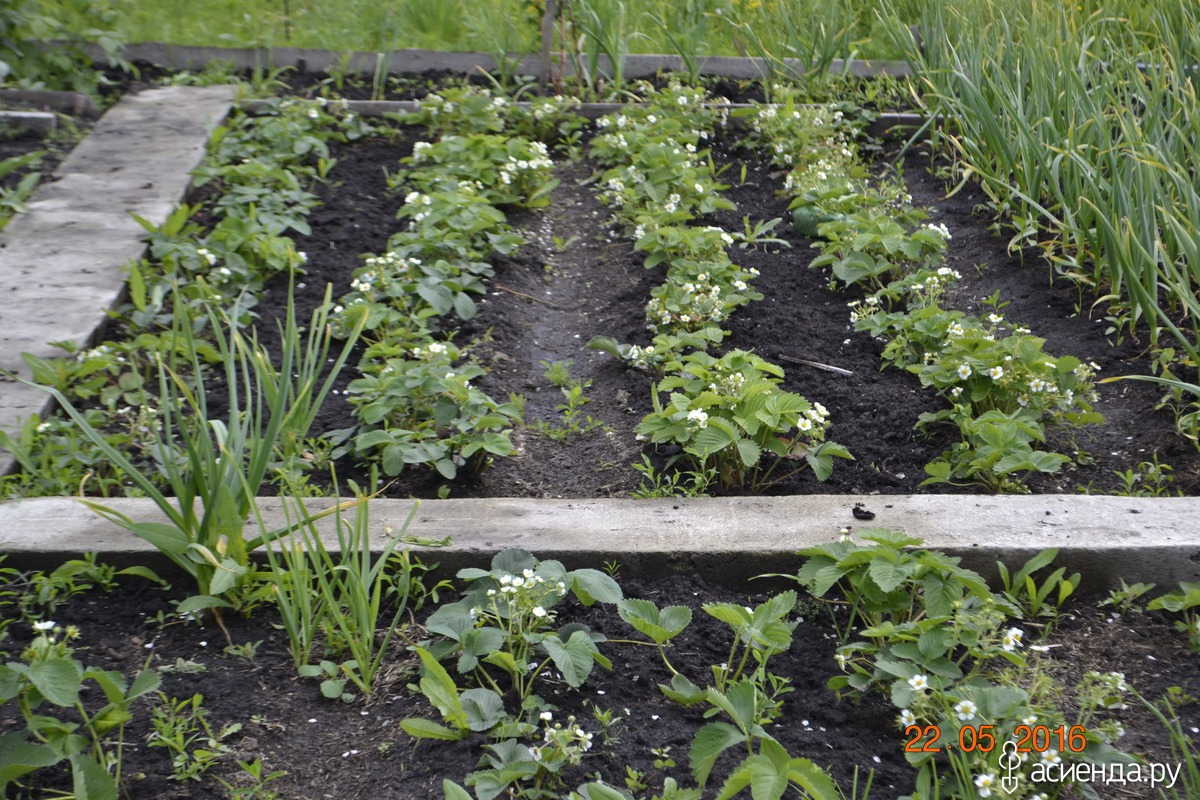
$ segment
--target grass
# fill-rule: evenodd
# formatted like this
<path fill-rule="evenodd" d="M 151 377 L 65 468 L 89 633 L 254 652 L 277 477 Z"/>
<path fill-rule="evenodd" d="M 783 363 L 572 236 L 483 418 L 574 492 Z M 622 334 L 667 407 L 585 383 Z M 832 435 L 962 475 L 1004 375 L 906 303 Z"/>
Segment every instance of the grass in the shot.
<path fill-rule="evenodd" d="M 179 0 L 35 0 L 43 12 L 64 21 L 70 29 L 81 33 L 101 20 L 125 42 L 159 41 L 177 44 L 240 47 L 294 46 L 343 51 L 386 52 L 406 48 L 493 52 L 506 27 L 494 24 L 497 19 L 518 21 L 522 35 L 508 40 L 530 53 L 535 51 L 543 3 L 532 0 L 406 0 L 384 4 L 371 0 Z M 1033 8 L 1040 13 L 1053 7 L 1041 0 L 894 0 L 885 12 L 876 0 L 624 0 L 575 0 L 577 18 L 583 20 L 593 9 L 604 20 L 623 9 L 629 31 L 626 44 L 633 53 L 681 53 L 685 55 L 759 55 L 760 49 L 779 57 L 811 57 L 816 45 L 836 44 L 834 57 L 899 58 L 900 52 L 883 32 L 893 23 L 916 24 L 938 9 L 952 7 L 970 19 L 982 22 Z M 1149 15 L 1136 0 L 1108 0 L 1104 3 L 1116 14 L 1138 20 Z M 1087 0 L 1067 12 L 1086 16 L 1097 0 Z M 799 20 L 819 20 L 817 25 L 799 24 Z"/>

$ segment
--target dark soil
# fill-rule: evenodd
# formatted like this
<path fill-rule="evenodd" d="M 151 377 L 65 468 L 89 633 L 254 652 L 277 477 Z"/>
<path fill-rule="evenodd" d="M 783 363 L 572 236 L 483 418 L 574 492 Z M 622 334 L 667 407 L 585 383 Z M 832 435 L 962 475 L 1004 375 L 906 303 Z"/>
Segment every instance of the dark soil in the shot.
<path fill-rule="evenodd" d="M 224 742 L 233 750 L 203 782 L 178 782 L 171 779 L 171 758 L 164 749 L 146 747 L 152 699 L 140 701 L 125 735 L 123 773 L 129 798 L 219 798 L 229 796 L 212 778 L 220 777 L 236 785 L 243 778 L 233 759 L 262 759 L 268 771 L 283 770 L 288 774 L 271 785 L 284 798 L 435 798 L 445 777 L 460 781 L 475 768 L 485 740 L 480 735 L 462 743 L 414 742 L 397 725 L 409 716 L 437 717 L 427 700 L 406 690 L 415 670 L 414 656 L 397 643 L 385 665 L 386 676 L 372 701 L 347 704 L 322 698 L 316 681 L 297 678 L 282 634 L 265 608 L 246 619 L 234 616 L 226 620 L 233 644 L 260 643 L 251 662 L 224 652 L 226 643 L 217 627 L 154 621 L 160 611 L 171 617 L 171 602 L 184 596 L 131 582 L 112 595 L 92 592 L 61 607 L 53 617 L 61 625 L 76 624 L 82 633 L 78 657 L 87 665 L 134 675 L 146 664 L 175 670 L 163 676 L 162 693 L 182 700 L 200 693 L 213 730 L 238 722 L 243 728 Z M 839 700 L 824 684 L 837 671 L 833 656 L 836 644 L 823 608 L 813 606 L 796 629 L 792 648 L 770 662 L 772 671 L 789 680 L 793 691 L 784 697 L 784 714 L 770 731 L 794 756 L 806 756 L 829 770 L 847 790 L 855 768 L 876 773 L 872 797 L 894 798 L 912 789 L 913 772 L 903 759 L 903 732 L 887 699 L 874 695 Z M 614 663 L 611 672 L 598 669 L 580 691 L 548 678 L 538 689 L 561 720 L 572 713 L 598 742 L 591 756 L 567 777 L 572 786 L 598 775 L 621 787 L 627 765 L 648 774 L 654 787 L 668 774 L 689 785 L 687 753 L 703 715 L 667 700 L 654 686 L 670 679 L 654 648 L 607 642 L 601 649 Z M 1200 696 L 1200 678 L 1183 636 L 1160 614 L 1105 617 L 1090 598 L 1077 601 L 1044 642 L 1054 645 L 1043 663 L 1066 688 L 1064 708 L 1073 702 L 1072 688 L 1086 670 L 1123 671 L 1129 683 L 1147 698 L 1158 699 L 1172 686 Z M 699 609 L 705 602 L 761 603 L 763 596 L 705 584 L 698 576 L 664 576 L 651 582 L 623 580 L 626 595 L 693 608 L 693 622 L 669 651 L 673 664 L 701 686 L 711 681 L 708 666 L 728 657 L 729 629 Z M 1162 728 L 1133 703 L 1120 716 L 1127 731 L 1125 749 L 1161 761 L 1169 760 Z M 562 621 L 581 620 L 615 640 L 638 636 L 608 607 L 582 608 L 572 601 L 565 606 Z M 0 658 L 11 659 L 29 641 L 30 627 L 19 623 L 0 647 Z M 614 740 L 603 746 L 592 708 L 615 711 Z M 39 787 L 70 788 L 65 775 L 49 769 L 38 774 Z M 18 725 L 18 710 L 11 704 L 0 706 L 0 734 Z M 710 785 L 712 796 L 735 762 L 728 754 L 719 761 Z M 656 771 L 652 750 L 665 747 L 678 766 Z M 1193 703 L 1179 710 L 1185 727 L 1200 725 L 1200 707 Z M 1137 797 L 1107 791 L 1104 798 Z M 419 639 L 419 628 L 406 633 Z"/>
<path fill-rule="evenodd" d="M 594 336 L 607 335 L 628 343 L 649 344 L 643 310 L 651 288 L 661 282 L 661 268 L 647 270 L 629 241 L 616 236 L 606 222 L 609 214 L 585 183 L 595 170 L 593 162 L 562 160 L 551 207 L 538 211 L 510 210 L 509 219 L 530 241 L 511 256 L 494 258 L 496 276 L 473 321 L 452 323 L 459 343 L 480 340 L 473 357 L 491 371 L 478 385 L 499 401 L 516 392 L 527 397 L 526 420 L 554 420 L 561 394 L 542 375 L 541 361 L 572 361 L 572 377 L 590 382 L 586 411 L 605 427 L 556 443 L 526 427 L 513 432 L 518 454 L 498 461 L 478 478 L 454 482 L 450 496 L 602 497 L 627 495 L 641 479 L 630 467 L 645 452 L 661 467 L 670 455 L 636 443 L 633 429 L 650 408 L 650 378 L 584 346 Z M 766 297 L 733 316 L 726 346 L 752 350 L 787 369 L 786 387 L 826 406 L 831 412 L 830 438 L 849 447 L 856 461 L 837 462 L 832 478 L 820 484 L 806 471 L 773 487 L 774 493 L 910 493 L 920 491 L 972 491 L 942 487 L 920 489 L 925 466 L 952 443 L 947 429 L 922 435 L 914 427 L 920 414 L 942 408 L 942 401 L 908 373 L 880 370 L 882 344 L 851 330 L 846 304 L 857 295 L 830 291 L 827 274 L 807 267 L 815 252 L 810 241 L 781 224 L 775 231 L 792 246 L 730 250 L 736 263 L 762 271 L 754 286 Z M 1046 352 L 1099 363 L 1102 377 L 1151 372 L 1144 341 L 1106 339 L 1104 320 L 1088 316 L 1092 299 L 1061 279 L 1052 284 L 1049 270 L 1033 253 L 1007 253 L 1006 240 L 989 232 L 990 220 L 973 213 L 983 198 L 970 186 L 948 198 L 945 185 L 928 172 L 928 155 L 909 153 L 905 175 L 915 201 L 953 232 L 948 264 L 964 275 L 952 303 L 979 314 L 981 299 L 1000 291 L 1008 321 L 1025 324 L 1047 341 Z M 1027 483 L 1033 492 L 1117 491 L 1117 475 L 1155 457 L 1174 468 L 1174 490 L 1193 495 L 1200 491 L 1200 453 L 1175 431 L 1171 412 L 1154 409 L 1162 392 L 1147 383 L 1124 381 L 1098 386 L 1106 425 L 1056 431 L 1051 444 L 1074 460 L 1058 474 L 1033 476 Z M 385 250 L 401 199 L 386 188 L 385 177 L 411 149 L 415 134 L 336 146 L 335 184 L 320 189 L 323 205 L 312 214 L 312 235 L 296 242 L 310 256 L 300 304 L 303 316 L 331 282 L 335 296 L 346 289 L 362 254 Z M 737 231 L 749 220 L 789 219 L 786 200 L 777 195 L 783 177 L 755 156 L 726 142 L 713 154 L 733 186 L 725 193 L 739 208 L 703 221 Z M 434 496 L 444 482 L 431 471 L 409 470 L 386 493 L 395 496 Z M 338 398 L 324 409 L 315 431 L 341 429 L 353 424 L 348 404 Z M 272 308 L 281 308 L 286 284 L 279 280 L 258 308 L 269 318 Z M 793 363 L 796 357 L 852 371 L 848 376 Z M 879 170 L 895 160 L 894 146 L 878 160 Z M 342 475 L 362 478 L 362 469 L 343 465 Z"/>
<path fill-rule="evenodd" d="M 93 125 L 92 121 L 81 118 L 70 118 L 64 125 L 68 133 L 56 135 L 48 139 L 28 131 L 6 131 L 0 128 L 0 162 L 37 151 L 44 151 L 44 155 L 38 163 L 9 173 L 0 179 L 0 190 L 13 190 L 27 174 L 39 171 L 42 175 L 38 185 L 49 183 L 56 178 L 52 175 L 58 166 L 69 154 L 74 145 Z"/>

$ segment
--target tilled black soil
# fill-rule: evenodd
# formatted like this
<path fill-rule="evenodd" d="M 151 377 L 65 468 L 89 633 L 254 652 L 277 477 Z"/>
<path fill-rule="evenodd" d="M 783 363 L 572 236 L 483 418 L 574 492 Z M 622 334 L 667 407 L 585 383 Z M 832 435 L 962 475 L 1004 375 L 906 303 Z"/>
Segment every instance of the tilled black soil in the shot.
<path fill-rule="evenodd" d="M 223 741 L 231 750 L 203 781 L 174 781 L 168 751 L 146 745 L 153 697 L 138 702 L 126 731 L 123 769 L 126 797 L 183 800 L 229 797 L 216 778 L 238 784 L 242 777 L 234 760 L 262 759 L 267 771 L 287 771 L 269 787 L 290 800 L 326 798 L 440 798 L 442 779 L 461 780 L 476 768 L 485 739 L 478 735 L 463 742 L 416 742 L 399 729 L 399 720 L 414 716 L 437 718 L 428 701 L 407 691 L 417 663 L 402 641 L 395 644 L 384 665 L 385 677 L 371 701 L 348 704 L 323 698 L 315 680 L 298 679 L 272 612 L 262 608 L 249 619 L 231 616 L 226 621 L 233 644 L 260 643 L 252 662 L 223 652 L 227 643 L 217 627 L 153 621 L 183 595 L 131 581 L 114 594 L 89 593 L 59 609 L 53 617 L 61 625 L 77 624 L 81 632 L 79 657 L 88 665 L 133 675 L 147 664 L 175 669 L 163 676 L 162 693 L 183 700 L 200 693 L 213 731 L 237 723 L 242 729 Z M 688 710 L 664 697 L 655 687 L 670 680 L 655 648 L 611 642 L 600 647 L 613 663 L 611 672 L 598 668 L 579 691 L 548 677 L 537 689 L 563 721 L 569 715 L 596 737 L 593 752 L 566 776 L 570 786 L 598 776 L 623 787 L 627 766 L 645 773 L 656 788 L 667 774 L 690 786 L 687 754 L 696 731 L 705 721 L 699 709 Z M 871 797 L 890 799 L 912 790 L 913 772 L 903 759 L 904 735 L 891 704 L 876 694 L 840 700 L 824 684 L 837 670 L 833 655 L 837 644 L 824 609 L 815 605 L 805 611 L 789 651 L 770 660 L 770 671 L 788 680 L 793 691 L 783 697 L 784 713 L 769 731 L 794 756 L 808 757 L 828 770 L 848 789 L 855 769 L 876 771 Z M 1200 696 L 1200 679 L 1183 635 L 1158 613 L 1115 618 L 1096 611 L 1095 597 L 1075 601 L 1044 642 L 1053 645 L 1044 661 L 1049 673 L 1064 684 L 1063 708 L 1072 708 L 1072 688 L 1087 670 L 1124 671 L 1127 681 L 1147 698 L 1158 699 L 1173 685 L 1193 696 Z M 730 629 L 700 610 L 706 602 L 759 603 L 764 596 L 710 585 L 696 576 L 668 575 L 649 581 L 621 580 L 627 596 L 691 607 L 694 620 L 669 651 L 672 664 L 701 686 L 712 682 L 708 666 L 728 657 Z M 1162 729 L 1135 703 L 1119 715 L 1127 731 L 1125 750 L 1148 755 L 1150 761 L 1171 762 Z M 607 606 L 583 608 L 571 600 L 560 619 L 582 621 L 613 639 L 641 638 Z M 20 623 L 0 646 L 0 659 L 9 660 L 30 640 L 30 628 Z M 737 760 L 728 752 L 717 764 L 706 795 L 711 798 Z M 612 710 L 618 720 L 605 745 L 592 709 Z M 38 787 L 69 789 L 67 776 L 52 770 L 38 774 Z M 18 725 L 19 713 L 12 703 L 0 706 L 0 735 Z M 1200 725 L 1200 707 L 1193 703 L 1179 710 L 1187 728 Z M 1104 798 L 1135 798 L 1140 788 L 1101 787 Z M 676 766 L 659 770 L 652 763 L 664 747 Z M 421 639 L 421 628 L 408 628 L 406 636 Z M 1030 644 L 1038 632 L 1026 625 Z"/>
<path fill-rule="evenodd" d="M 527 397 L 526 421 L 553 420 L 561 395 L 542 375 L 541 361 L 573 361 L 572 376 L 590 382 L 586 411 L 605 427 L 556 443 L 526 427 L 513 432 L 518 454 L 498 461 L 479 478 L 454 482 L 450 496 L 606 497 L 627 495 L 641 479 L 629 466 L 647 453 L 661 466 L 671 454 L 636 443 L 633 429 L 650 408 L 650 378 L 584 346 L 597 334 L 636 344 L 649 344 L 643 313 L 650 289 L 662 281 L 661 268 L 647 270 L 629 241 L 616 237 L 606 222 L 609 215 L 586 183 L 596 170 L 593 162 L 562 160 L 550 208 L 537 211 L 510 210 L 509 219 L 530 241 L 511 256 L 495 258 L 496 275 L 475 319 L 454 325 L 458 344 L 480 339 L 473 355 L 491 374 L 475 383 L 500 401 L 517 392 Z M 914 428 L 920 414 L 942 408 L 943 402 L 908 373 L 880 370 L 882 344 L 851 329 L 846 304 L 859 295 L 830 291 L 827 274 L 807 267 L 815 252 L 810 241 L 781 224 L 775 232 L 792 246 L 730 250 L 736 263 L 762 271 L 754 285 L 766 298 L 741 310 L 727 325 L 732 333 L 725 346 L 752 350 L 787 369 L 784 387 L 825 405 L 831 413 L 830 438 L 850 448 L 854 462 L 837 461 L 832 478 L 820 484 L 806 471 L 771 488 L 774 493 L 892 493 L 973 491 L 942 486 L 921 490 L 925 466 L 951 444 L 951 430 L 918 433 Z M 1108 340 L 1103 319 L 1088 317 L 1091 299 L 1063 281 L 1051 284 L 1049 271 L 1034 254 L 1007 253 L 1006 240 L 989 232 L 989 220 L 973 213 L 982 198 L 971 186 L 947 199 L 945 185 L 929 174 L 927 155 L 909 153 L 905 176 L 915 201 L 952 232 L 947 264 L 964 275 L 951 300 L 956 307 L 981 314 L 981 300 L 999 289 L 1008 321 L 1022 323 L 1047 340 L 1046 351 L 1100 364 L 1100 377 L 1151 372 L 1144 342 Z M 1200 453 L 1175 431 L 1171 412 L 1153 410 L 1162 392 L 1147 383 L 1124 381 L 1099 386 L 1105 425 L 1055 431 L 1052 444 L 1074 460 L 1056 475 L 1036 475 L 1027 482 L 1033 492 L 1115 491 L 1121 485 L 1115 475 L 1156 456 L 1174 469 L 1174 489 L 1190 495 L 1200 490 Z M 385 172 L 395 171 L 418 135 L 412 131 L 395 139 L 378 139 L 336 146 L 335 184 L 320 190 L 324 205 L 312 214 L 312 234 L 296 244 L 310 255 L 300 312 L 319 299 L 327 282 L 343 293 L 362 254 L 381 252 L 398 224 L 394 215 L 402 200 L 386 188 Z M 714 149 L 738 209 L 702 221 L 741 231 L 744 220 L 789 219 L 786 199 L 777 196 L 783 177 L 754 155 L 726 141 Z M 386 492 L 393 496 L 434 496 L 444 482 L 436 473 L 409 469 Z M 351 426 L 348 403 L 336 398 L 321 414 L 315 432 Z M 278 282 L 259 307 L 266 316 L 282 305 L 284 282 Z M 796 364 L 797 357 L 851 371 L 850 376 Z M 361 469 L 342 464 L 342 476 L 362 477 Z M 878 165 L 882 170 L 895 156 L 884 154 Z"/>

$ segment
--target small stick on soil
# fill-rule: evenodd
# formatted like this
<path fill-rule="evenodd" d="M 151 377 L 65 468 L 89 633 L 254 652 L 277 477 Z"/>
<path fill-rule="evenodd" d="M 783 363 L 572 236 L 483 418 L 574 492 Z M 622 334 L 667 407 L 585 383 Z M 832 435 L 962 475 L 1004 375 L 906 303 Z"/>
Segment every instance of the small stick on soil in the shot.
<path fill-rule="evenodd" d="M 553 309 L 566 312 L 571 310 L 554 304 L 532 295 L 505 287 L 497 284 L 492 284 L 492 288 L 510 293 L 533 301 L 547 306 Z"/>
<path fill-rule="evenodd" d="M 786 362 L 804 365 L 844 376 L 852 376 L 853 372 L 849 370 L 842 368 L 804 359 L 800 359 L 781 354 L 779 358 Z"/>

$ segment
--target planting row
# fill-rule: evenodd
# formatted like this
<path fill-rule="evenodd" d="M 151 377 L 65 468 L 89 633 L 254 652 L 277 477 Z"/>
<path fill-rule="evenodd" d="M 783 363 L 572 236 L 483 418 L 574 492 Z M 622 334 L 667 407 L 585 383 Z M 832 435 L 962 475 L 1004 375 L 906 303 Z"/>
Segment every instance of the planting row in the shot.
<path fill-rule="evenodd" d="M 1054 551 L 1043 552 L 1013 572 L 999 564 L 1000 588 L 912 537 L 877 528 L 806 550 L 799 571 L 775 576 L 799 585 L 748 604 L 720 601 L 692 604 L 713 626 L 702 649 L 688 635 L 699 622 L 691 608 L 627 596 L 615 577 L 620 567 L 570 569 L 518 549 L 496 554 L 489 567 L 460 570 L 453 602 L 445 580 L 434 585 L 427 566 L 403 548 L 405 530 L 391 534 L 381 553 L 372 553 L 368 502 L 362 497 L 355 507 L 336 511 L 341 551 L 326 551 L 312 519 L 298 506 L 294 532 L 265 543 L 266 558 L 243 587 L 224 595 L 240 614 L 278 618 L 296 674 L 317 680 L 327 704 L 357 703 L 368 716 L 381 692 L 407 711 L 399 725 L 448 798 L 542 797 L 617 798 L 783 797 L 786 792 L 820 800 L 870 797 L 872 763 L 859 764 L 853 784 L 833 780 L 820 745 L 800 756 L 783 744 L 785 731 L 810 727 L 796 699 L 814 692 L 789 680 L 799 625 L 828 611 L 839 646 L 821 669 L 841 704 L 886 703 L 893 709 L 879 743 L 902 753 L 914 770 L 912 798 L 1053 798 L 1092 794 L 1088 781 L 1124 780 L 1164 791 L 1163 797 L 1193 797 L 1200 788 L 1200 765 L 1169 698 L 1143 698 L 1121 672 L 1084 671 L 1067 687 L 1052 652 L 1064 644 L 1057 627 L 1082 576 L 1053 568 Z M 162 583 L 144 566 L 117 570 L 88 557 L 44 574 L 2 569 L 0 707 L 11 713 L 0 729 L 0 791 L 26 793 L 61 785 L 56 766 L 69 767 L 78 797 L 110 798 L 137 779 L 121 770 L 128 729 L 145 730 L 148 747 L 168 753 L 172 777 L 198 787 L 225 773 L 243 722 L 207 723 L 201 695 L 168 695 L 163 678 L 188 666 L 149 658 L 136 676 L 95 667 L 91 632 L 53 622 L 85 590 L 136 578 Z M 635 681 L 639 713 L 676 707 L 689 728 L 678 764 L 667 747 L 656 746 L 654 774 L 604 757 L 630 722 L 595 685 L 601 672 L 606 684 Z M 1185 584 L 1146 603 L 1152 584 L 1114 589 L 1102 604 L 1128 616 L 1154 609 L 1170 613 L 1193 652 L 1200 652 L 1200 585 Z M 1174 758 L 1148 762 L 1121 748 L 1128 720 L 1162 725 Z M 292 765 L 245 761 L 233 797 L 274 797 L 264 786 Z M 201 617 L 190 604 L 180 604 L 157 624 L 197 623 Z M 655 653 L 633 676 L 620 670 L 631 649 Z M 259 644 L 236 644 L 226 631 L 227 652 L 253 661 Z M 394 682 L 397 669 L 410 678 L 407 694 Z M 461 774 L 431 765 L 467 765 Z M 1127 703 L 1148 710 L 1131 718 Z M 12 634 L 27 644 L 10 647 Z"/>
<path fill-rule="evenodd" d="M 388 182 L 406 226 L 354 273 L 348 292 L 318 315 L 309 329 L 323 334 L 285 357 L 314 369 L 293 391 L 309 395 L 305 408 L 264 443 L 261 478 L 308 492 L 327 491 L 326 468 L 339 459 L 375 465 L 389 477 L 417 467 L 452 480 L 478 475 L 490 463 L 518 452 L 510 433 L 522 423 L 523 397 L 493 398 L 475 385 L 485 372 L 469 341 L 454 341 L 457 322 L 470 319 L 494 269 L 488 258 L 516 253 L 525 236 L 507 223 L 505 211 L 543 208 L 556 185 L 548 141 L 573 159 L 587 125 L 563 98 L 540 98 L 527 107 L 475 89 L 457 89 L 422 100 L 419 111 L 395 121 L 428 132 Z M 307 234 L 313 186 L 333 169 L 326 140 L 388 134 L 389 130 L 341 112 L 335 102 L 281 103 L 259 118 L 240 117 L 214 135 L 213 156 L 196 175 L 204 205 L 183 207 L 150 235 L 152 261 L 132 266 L 125 324 L 132 337 L 53 362 L 30 359 L 35 380 L 88 407 L 70 422 L 32 419 L 17 436 L 0 441 L 16 454 L 25 471 L 7 480 L 9 494 L 64 494 L 84 485 L 87 494 L 150 493 L 142 481 L 113 471 L 131 465 L 157 487 L 187 482 L 168 465 L 196 460 L 171 440 L 194 416 L 162 419 L 159 403 L 184 403 L 205 420 L 224 405 L 201 397 L 236 385 L 230 406 L 268 408 L 277 398 L 281 353 L 270 354 L 270 334 L 243 339 L 235 329 L 251 321 L 257 292 L 272 274 L 303 274 L 304 261 L 287 234 Z M 753 288 L 757 270 L 736 266 L 729 253 L 786 245 L 775 233 L 780 220 L 745 222 L 745 231 L 727 231 L 703 219 L 733 209 L 706 143 L 718 130 L 729 139 L 726 116 L 703 91 L 672 85 L 660 91 L 643 86 L 645 103 L 598 120 L 588 151 L 598 165 L 599 196 L 647 265 L 666 274 L 646 306 L 650 344 L 620 344 L 606 336 L 591 341 L 631 366 L 654 373 L 651 407 L 636 432 L 660 448 L 634 467 L 646 477 L 639 494 L 769 489 L 805 466 L 821 481 L 853 451 L 824 437 L 832 421 L 824 405 L 782 388 L 783 368 L 741 348 L 718 352 L 731 315 L 763 296 Z M 983 317 L 943 308 L 942 299 L 958 277 L 943 261 L 951 231 L 924 223 L 896 178 L 871 179 L 856 150 L 860 113 L 849 106 L 807 106 L 794 88 L 771 86 L 774 102 L 737 112 L 745 145 L 766 154 L 786 174 L 776 185 L 790 197 L 795 229 L 818 240 L 813 267 L 829 267 L 833 286 L 853 287 L 852 324 L 884 343 L 884 363 L 910 372 L 949 401 L 949 408 L 921 416 L 920 427 L 953 426 L 960 440 L 927 467 L 928 483 L 973 484 L 1000 491 L 1022 491 L 1030 474 L 1058 472 L 1069 458 L 1045 446 L 1049 426 L 1097 423 L 1092 366 L 1072 356 L 1050 356 L 1028 328 L 1005 321 L 998 294 Z M 311 436 L 312 419 L 338 378 L 315 367 L 329 347 L 327 321 L 342 340 L 343 356 L 357 348 L 359 376 L 342 389 L 355 413 L 352 426 Z M 601 425 L 581 415 L 584 387 L 561 368 L 564 423 L 530 422 L 527 429 L 557 439 Z M 202 392 L 196 388 L 211 363 L 223 373 Z M 225 361 L 261 347 L 234 368 Z M 84 434 L 98 447 L 78 446 Z"/>

